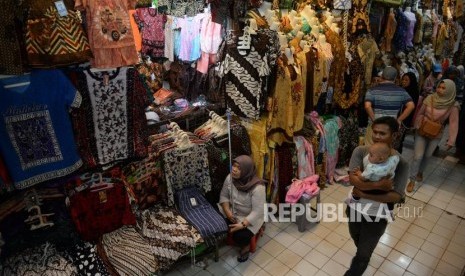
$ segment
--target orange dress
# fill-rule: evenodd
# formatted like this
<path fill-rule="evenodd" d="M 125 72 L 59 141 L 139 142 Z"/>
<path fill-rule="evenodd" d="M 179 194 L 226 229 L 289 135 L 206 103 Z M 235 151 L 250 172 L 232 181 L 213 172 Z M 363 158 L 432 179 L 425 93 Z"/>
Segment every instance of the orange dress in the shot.
<path fill-rule="evenodd" d="M 109 68 L 126 66 L 136 64 L 139 60 L 135 45 L 133 32 L 131 27 L 129 15 L 129 9 L 133 9 L 135 5 L 131 5 L 128 0 L 75 0 L 75 7 L 78 9 L 85 9 L 88 23 L 87 29 L 89 40 L 94 57 L 91 62 L 93 68 Z"/>

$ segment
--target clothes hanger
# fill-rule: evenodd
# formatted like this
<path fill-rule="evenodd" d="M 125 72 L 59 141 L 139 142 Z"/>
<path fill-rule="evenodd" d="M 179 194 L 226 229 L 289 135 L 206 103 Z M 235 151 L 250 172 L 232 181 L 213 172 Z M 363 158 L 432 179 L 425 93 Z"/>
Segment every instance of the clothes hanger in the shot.
<path fill-rule="evenodd" d="M 189 138 L 188 134 L 186 133 L 184 133 L 180 138 L 178 141 L 177 146 L 180 149 L 185 149 L 191 147 L 193 145 Z"/>

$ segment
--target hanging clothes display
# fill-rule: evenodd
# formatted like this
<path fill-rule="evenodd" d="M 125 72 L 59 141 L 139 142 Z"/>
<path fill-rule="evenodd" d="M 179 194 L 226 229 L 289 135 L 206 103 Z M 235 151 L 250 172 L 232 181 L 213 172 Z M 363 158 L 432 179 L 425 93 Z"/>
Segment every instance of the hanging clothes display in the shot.
<path fill-rule="evenodd" d="M 75 8 L 79 10 L 85 10 L 87 19 L 87 32 L 91 49 L 94 57 L 91 61 L 92 67 L 97 68 L 111 68 L 137 64 L 139 60 L 135 45 L 129 18 L 129 9 L 135 9 L 129 4 L 133 1 L 125 0 L 75 0 Z"/>
<path fill-rule="evenodd" d="M 208 154 L 204 144 L 200 144 L 198 145 L 193 145 L 185 149 L 174 148 L 170 150 L 165 151 L 162 156 L 163 160 L 163 164 L 167 189 L 168 205 L 172 206 L 174 202 L 174 194 L 176 191 L 188 186 L 195 186 L 200 188 L 205 194 L 211 190 L 211 181 L 208 166 Z"/>
<path fill-rule="evenodd" d="M 142 43 L 142 47 L 141 52 L 144 54 L 149 55 L 153 57 L 164 57 L 164 47 L 165 43 L 164 30 L 164 25 L 166 21 L 166 15 L 162 14 L 158 14 L 156 9 L 150 8 L 143 8 L 141 9 L 137 9 L 134 17 L 137 23 L 141 27 Z"/>
<path fill-rule="evenodd" d="M 8 79 L 0 79 L 0 92 L 2 96 L 0 103 L 0 111 L 3 119 L 0 124 L 0 135 L 2 142 L 0 148 L 2 155 L 17 189 L 23 189 L 38 183 L 67 175 L 77 170 L 83 163 L 78 155 L 69 115 L 69 109 L 79 107 L 82 99 L 76 89 L 60 70 L 36 70 L 27 77 L 27 83 L 20 76 L 9 80 L 17 83 L 16 79 L 20 80 L 19 84 L 24 83 L 24 85 L 5 89 L 4 84 Z"/>
<path fill-rule="evenodd" d="M 275 90 L 272 96 L 271 112 L 269 114 L 267 133 L 269 143 L 280 145 L 286 141 L 292 141 L 292 138 L 295 132 L 299 131 L 303 126 L 304 106 L 305 102 L 304 99 L 300 66 L 288 64 L 286 60 L 281 60 L 278 63 L 278 74 Z"/>
<path fill-rule="evenodd" d="M 17 19 L 20 17 L 18 5 L 20 5 L 19 2 L 7 0 L 2 0 L 0 3 L 1 8 L 0 13 L 0 74 L 21 74 L 25 72 L 26 62 L 25 50 L 22 42 L 21 25 L 20 21 Z"/>
<path fill-rule="evenodd" d="M 83 104 L 81 108 L 73 112 L 73 125 L 81 156 L 88 167 L 110 164 L 116 161 L 132 158 L 139 158 L 147 156 L 146 137 L 146 121 L 144 109 L 148 104 L 146 91 L 135 68 L 122 67 L 112 71 L 104 71 L 94 72 L 87 70 L 78 74 L 77 79 L 77 89 L 83 93 Z"/>
<path fill-rule="evenodd" d="M 90 46 L 81 24 L 80 14 L 73 9 L 73 1 L 69 0 L 61 1 L 63 5 L 63 9 L 57 10 L 54 0 L 47 0 L 37 1 L 29 0 L 25 2 L 24 7 L 28 12 L 25 40 L 29 65 L 33 67 L 48 68 L 86 62 L 92 57 Z"/>

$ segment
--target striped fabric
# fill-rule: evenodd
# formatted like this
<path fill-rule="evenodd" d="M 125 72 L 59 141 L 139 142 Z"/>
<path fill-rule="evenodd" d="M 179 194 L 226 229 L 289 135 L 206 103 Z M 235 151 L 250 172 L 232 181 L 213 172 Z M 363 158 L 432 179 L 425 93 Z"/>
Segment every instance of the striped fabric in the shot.
<path fill-rule="evenodd" d="M 216 237 L 222 237 L 228 230 L 228 226 L 222 216 L 209 204 L 205 198 L 196 187 L 188 187 L 176 192 L 175 199 L 177 206 L 182 216 L 198 230 L 209 246 L 209 242 L 213 242 Z"/>
<path fill-rule="evenodd" d="M 368 90 L 365 97 L 365 101 L 372 103 L 372 107 L 376 118 L 384 116 L 388 116 L 396 118 L 402 106 L 408 102 L 412 101 L 412 99 L 408 93 L 402 88 L 398 86 L 393 83 L 382 83 Z"/>
<path fill-rule="evenodd" d="M 115 231 L 104 235 L 102 239 L 102 243 L 109 260 L 118 273 L 122 276 L 129 275 L 127 276 L 140 275 L 150 275 L 154 273 L 158 270 L 158 264 L 155 257 L 152 253 L 151 248 L 147 241 L 143 239 L 141 235 L 138 234 L 134 228 L 125 226 Z"/>

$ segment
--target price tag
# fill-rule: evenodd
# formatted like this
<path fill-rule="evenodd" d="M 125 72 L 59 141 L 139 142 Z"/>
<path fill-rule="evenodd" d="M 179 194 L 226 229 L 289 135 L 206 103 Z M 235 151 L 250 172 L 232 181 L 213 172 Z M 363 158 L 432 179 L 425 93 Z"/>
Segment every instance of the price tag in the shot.
<path fill-rule="evenodd" d="M 190 198 L 191 205 L 193 206 L 197 206 L 197 203 L 195 198 Z"/>
<path fill-rule="evenodd" d="M 54 2 L 55 5 L 59 15 L 62 17 L 64 17 L 68 15 L 67 9 L 62 0 Z"/>

